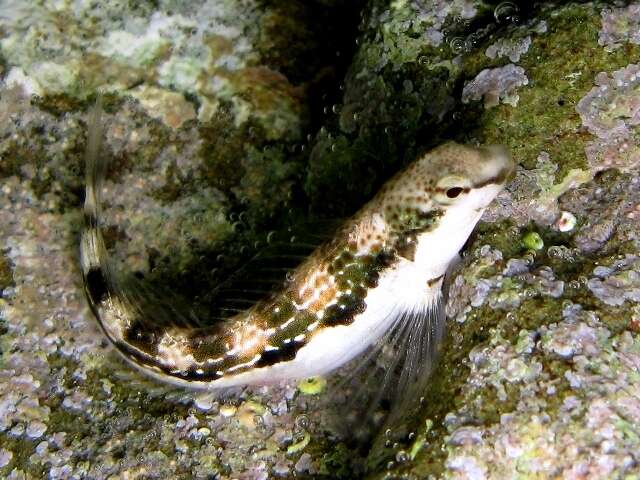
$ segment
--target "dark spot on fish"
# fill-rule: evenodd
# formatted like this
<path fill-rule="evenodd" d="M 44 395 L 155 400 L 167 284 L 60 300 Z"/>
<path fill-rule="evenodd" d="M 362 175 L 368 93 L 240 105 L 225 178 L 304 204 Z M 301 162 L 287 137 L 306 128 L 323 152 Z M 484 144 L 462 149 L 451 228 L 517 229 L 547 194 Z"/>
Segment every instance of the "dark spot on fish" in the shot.
<path fill-rule="evenodd" d="M 203 373 L 197 373 L 195 369 L 190 369 L 186 371 L 186 373 L 179 376 L 183 379 L 187 381 L 197 381 L 206 382 L 216 380 L 224 376 L 216 372 L 218 370 L 208 369 L 203 369 Z"/>
<path fill-rule="evenodd" d="M 85 274 L 85 288 L 93 304 L 98 305 L 105 301 L 109 292 L 108 284 L 104 275 L 104 272 L 99 268 L 93 267 Z"/>
<path fill-rule="evenodd" d="M 403 236 L 398 242 L 396 249 L 397 255 L 408 260 L 413 262 L 415 259 L 415 255 L 417 246 L 415 241 L 415 237 L 411 236 Z"/>
<path fill-rule="evenodd" d="M 305 342 L 290 341 L 292 342 L 284 343 L 275 350 L 265 351 L 262 354 L 260 358 L 254 365 L 255 368 L 261 368 L 270 366 L 279 363 L 294 360 L 298 350 L 304 346 Z"/>
<path fill-rule="evenodd" d="M 150 355 L 155 355 L 157 352 L 157 340 L 158 336 L 153 328 L 145 322 L 138 320 L 134 320 L 128 328 L 123 333 L 124 340 L 130 344 Z"/>

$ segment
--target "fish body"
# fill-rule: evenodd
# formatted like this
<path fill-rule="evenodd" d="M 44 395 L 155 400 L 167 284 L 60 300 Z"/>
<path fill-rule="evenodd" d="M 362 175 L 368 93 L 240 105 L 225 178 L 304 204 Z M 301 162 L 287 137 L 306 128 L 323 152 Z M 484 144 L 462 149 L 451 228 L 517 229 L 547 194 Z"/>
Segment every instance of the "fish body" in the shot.
<path fill-rule="evenodd" d="M 377 195 L 339 229 L 331 240 L 320 246 L 292 273 L 281 290 L 227 320 L 203 327 L 179 321 L 157 321 L 116 280 L 111 271 L 100 227 L 100 193 L 105 169 L 100 156 L 100 113 L 98 105 L 92 115 L 87 152 L 87 184 L 85 204 L 85 226 L 81 241 L 81 260 L 86 294 L 92 310 L 109 339 L 128 361 L 147 373 L 164 381 L 198 388 L 213 389 L 248 384 L 263 384 L 324 374 L 351 360 L 385 336 L 401 317 L 432 315 L 440 300 L 442 283 L 447 268 L 464 244 L 485 209 L 513 174 L 514 165 L 507 151 L 499 146 L 478 147 L 447 143 L 423 155 L 384 185 Z"/>

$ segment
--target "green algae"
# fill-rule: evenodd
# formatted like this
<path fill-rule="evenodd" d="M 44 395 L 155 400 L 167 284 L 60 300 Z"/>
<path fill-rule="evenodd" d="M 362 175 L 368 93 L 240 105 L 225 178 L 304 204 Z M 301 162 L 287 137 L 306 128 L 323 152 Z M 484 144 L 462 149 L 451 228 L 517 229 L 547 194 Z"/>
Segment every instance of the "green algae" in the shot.
<path fill-rule="evenodd" d="M 322 377 L 311 377 L 298 382 L 298 390 L 305 395 L 317 395 L 323 392 L 326 387 L 327 383 L 326 379 Z"/>
<path fill-rule="evenodd" d="M 331 448 L 325 450 L 320 459 L 319 470 L 319 474 L 325 477 L 340 480 L 345 480 L 355 478 L 354 473 L 351 466 L 352 462 L 353 453 L 351 449 L 347 447 L 343 442 L 331 444 Z"/>
<path fill-rule="evenodd" d="M 8 258 L 1 254 L 2 249 L 0 249 L 0 292 L 6 288 L 14 285 L 13 276 L 12 270 L 10 262 Z"/>
<path fill-rule="evenodd" d="M 305 432 L 301 440 L 288 446 L 286 453 L 289 455 L 293 455 L 298 453 L 302 451 L 306 448 L 310 441 L 311 437 L 308 432 Z"/>
<path fill-rule="evenodd" d="M 544 241 L 538 232 L 527 232 L 522 238 L 522 243 L 525 248 L 533 250 L 541 250 L 544 246 Z"/>
<path fill-rule="evenodd" d="M 546 20 L 549 30 L 544 34 L 534 36 L 529 50 L 517 63 L 524 68 L 530 85 L 519 89 L 520 102 L 516 108 L 504 105 L 484 111 L 477 119 L 478 127 L 473 133 L 488 143 L 503 143 L 512 151 L 517 161 L 527 169 L 534 168 L 540 151 L 546 151 L 559 168 L 557 176 L 560 180 L 572 169 L 588 170 L 584 149 L 591 136 L 583 131 L 581 120 L 575 109 L 575 104 L 591 89 L 595 76 L 602 71 L 611 71 L 626 66 L 631 58 L 639 58 L 640 46 L 627 44 L 622 48 L 610 53 L 598 46 L 598 33 L 601 27 L 599 11 L 593 5 L 570 5 L 542 14 L 540 18 Z M 464 63 L 467 78 L 471 78 L 483 68 L 499 65 L 504 62 L 490 60 L 482 53 Z"/>
<path fill-rule="evenodd" d="M 8 473 L 15 468 L 19 468 L 29 474 L 31 478 L 45 478 L 46 470 L 46 465 L 35 465 L 29 459 L 35 451 L 36 444 L 35 442 L 10 435 L 5 432 L 0 432 L 0 445 L 13 453 L 13 458 L 5 467 L 0 468 L 0 472 Z"/>

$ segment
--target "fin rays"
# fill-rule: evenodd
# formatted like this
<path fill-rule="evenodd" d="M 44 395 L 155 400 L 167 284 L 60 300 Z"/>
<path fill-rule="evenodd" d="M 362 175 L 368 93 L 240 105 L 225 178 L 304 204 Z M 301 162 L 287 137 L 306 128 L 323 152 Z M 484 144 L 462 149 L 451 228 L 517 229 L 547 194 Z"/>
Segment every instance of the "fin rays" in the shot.
<path fill-rule="evenodd" d="M 415 311 L 405 312 L 397 312 L 391 326 L 373 346 L 364 353 L 350 366 L 349 373 L 337 384 L 336 388 L 343 389 L 350 385 L 355 388 L 355 392 L 345 406 L 348 412 L 358 411 L 357 424 L 362 426 L 368 418 L 372 420 L 374 411 L 381 405 L 384 400 L 389 400 L 391 408 L 385 424 L 392 424 L 397 418 L 417 405 L 421 394 L 427 386 L 429 376 L 437 357 L 437 350 L 442 338 L 445 322 L 442 297 L 432 305 Z"/>

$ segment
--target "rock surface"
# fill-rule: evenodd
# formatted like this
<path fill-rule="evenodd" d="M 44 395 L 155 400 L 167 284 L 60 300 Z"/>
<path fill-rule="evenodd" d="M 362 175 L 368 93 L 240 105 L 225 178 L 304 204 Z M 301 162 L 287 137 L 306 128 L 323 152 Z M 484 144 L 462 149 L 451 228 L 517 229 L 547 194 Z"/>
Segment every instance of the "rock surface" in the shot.
<path fill-rule="evenodd" d="M 619 478 L 640 475 L 640 259 L 640 5 L 546 4 L 531 7 L 475 0 L 274 2 L 210 0 L 187 2 L 31 2 L 0 0 L 0 477 L 5 478 L 363 478 Z M 340 405 L 350 393 L 320 382 L 241 389 L 222 396 L 169 389 L 139 377 L 123 364 L 105 341 L 84 301 L 77 261 L 87 112 L 98 89 L 105 93 L 105 149 L 111 164 L 104 194 L 107 240 L 119 264 L 180 296 L 205 298 L 211 287 L 273 237 L 303 219 L 345 216 L 367 200 L 384 180 L 424 149 L 446 140 L 506 144 L 520 165 L 515 179 L 487 211 L 452 278 L 448 302 L 449 326 L 438 367 L 416 415 L 382 433 L 358 453 L 340 427 Z"/>

